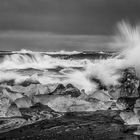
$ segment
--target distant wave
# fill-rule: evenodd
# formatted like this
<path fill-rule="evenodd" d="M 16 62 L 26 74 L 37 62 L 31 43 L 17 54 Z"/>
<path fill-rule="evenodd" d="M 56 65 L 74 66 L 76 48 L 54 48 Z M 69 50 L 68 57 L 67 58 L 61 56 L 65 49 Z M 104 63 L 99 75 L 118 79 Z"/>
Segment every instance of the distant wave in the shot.
<path fill-rule="evenodd" d="M 75 51 L 63 51 L 65 50 L 51 52 L 36 52 L 29 50 L 22 49 L 19 51 L 12 51 L 12 53 L 31 53 L 29 54 L 34 53 L 40 53 L 53 54 L 64 54 L 69 55 L 82 53 L 83 52 Z"/>
<path fill-rule="evenodd" d="M 62 67 L 82 67 L 86 65 L 91 61 L 87 59 L 77 60 L 69 59 L 67 60 L 59 58 L 55 58 L 45 54 L 39 53 L 32 53 L 24 54 L 18 53 L 20 54 L 5 55 L 2 62 L 1 62 L 0 66 L 0 70 L 9 69 L 25 69 L 30 68 L 41 69 L 54 68 L 59 66 Z"/>

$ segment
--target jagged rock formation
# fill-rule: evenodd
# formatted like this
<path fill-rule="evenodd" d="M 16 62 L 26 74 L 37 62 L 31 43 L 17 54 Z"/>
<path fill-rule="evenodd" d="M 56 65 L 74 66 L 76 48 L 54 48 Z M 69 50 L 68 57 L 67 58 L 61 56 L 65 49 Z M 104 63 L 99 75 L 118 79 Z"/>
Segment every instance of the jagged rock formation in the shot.
<path fill-rule="evenodd" d="M 10 106 L 8 108 L 6 114 L 7 117 L 11 117 L 18 116 L 22 116 L 20 111 L 16 104 L 12 102 Z"/>
<path fill-rule="evenodd" d="M 28 108 L 21 108 L 20 110 L 22 114 L 22 116 L 29 120 L 30 121 L 34 121 L 32 122 L 36 121 L 46 119 L 56 118 L 61 116 L 62 115 L 64 114 L 56 112 L 55 111 L 50 108 L 50 107 L 46 105 L 42 105 L 41 103 L 38 103 Z"/>
<path fill-rule="evenodd" d="M 69 85 L 66 85 L 66 87 L 65 91 L 62 92 L 62 95 L 70 95 L 71 97 L 75 97 L 75 98 L 80 96 L 81 94 L 80 90 L 71 84 L 67 84 Z"/>
<path fill-rule="evenodd" d="M 136 75 L 136 72 L 134 68 L 128 68 L 124 70 L 122 78 L 120 79 L 121 85 L 120 97 L 133 97 L 131 98 L 135 97 L 139 97 L 138 89 L 139 85 L 139 81 Z"/>
<path fill-rule="evenodd" d="M 111 97 L 103 91 L 97 91 L 92 94 L 90 95 L 89 96 L 88 98 L 92 98 L 97 99 L 101 101 L 108 102 L 106 101 L 110 101 Z"/>
<path fill-rule="evenodd" d="M 14 101 L 15 103 L 18 107 L 19 108 L 28 108 L 32 106 L 33 106 L 33 104 L 32 99 L 27 96 L 23 96 L 25 97 L 19 98 Z"/>

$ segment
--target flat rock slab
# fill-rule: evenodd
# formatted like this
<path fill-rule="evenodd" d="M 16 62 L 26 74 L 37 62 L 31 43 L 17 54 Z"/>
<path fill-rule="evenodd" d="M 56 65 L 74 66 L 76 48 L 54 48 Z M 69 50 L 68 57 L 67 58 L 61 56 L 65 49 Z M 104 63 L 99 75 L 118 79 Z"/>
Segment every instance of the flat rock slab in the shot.
<path fill-rule="evenodd" d="M 21 140 L 73 140 L 140 140 L 139 136 L 133 135 L 133 131 L 134 132 L 136 128 L 130 128 L 126 126 L 124 126 L 123 122 L 119 116 L 119 111 L 97 111 L 95 112 L 79 112 L 67 113 L 63 116 L 59 118 L 50 120 L 44 120 L 25 126 L 3 133 L 0 134 L 0 139 L 12 140 L 16 139 Z"/>

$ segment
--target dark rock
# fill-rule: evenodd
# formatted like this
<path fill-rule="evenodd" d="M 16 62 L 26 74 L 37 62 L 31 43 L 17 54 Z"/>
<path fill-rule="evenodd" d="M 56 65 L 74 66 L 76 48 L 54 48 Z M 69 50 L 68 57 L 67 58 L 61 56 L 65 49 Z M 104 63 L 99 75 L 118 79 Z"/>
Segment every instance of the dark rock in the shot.
<path fill-rule="evenodd" d="M 63 94 L 61 93 L 65 90 L 65 86 L 63 84 L 59 84 L 54 91 L 48 94 L 49 95 L 58 95 Z"/>
<path fill-rule="evenodd" d="M 6 84 L 10 86 L 14 86 L 15 84 L 15 79 L 10 79 L 12 80 L 5 80 L 1 82 L 0 81 L 0 86 L 2 84 Z"/>
<path fill-rule="evenodd" d="M 30 86 L 32 84 L 40 84 L 40 82 L 36 80 L 26 79 L 28 80 L 26 80 L 19 84 L 20 85 L 24 87 Z"/>
<path fill-rule="evenodd" d="M 69 84 L 66 85 L 66 88 L 74 88 L 74 86 L 73 85 L 69 83 Z"/>
<path fill-rule="evenodd" d="M 71 97 L 79 97 L 81 94 L 80 90 L 72 85 L 73 84 L 68 84 L 66 87 L 65 91 L 63 91 L 62 95 L 71 95 Z"/>
<path fill-rule="evenodd" d="M 135 103 L 138 98 L 137 97 L 133 98 L 125 97 L 121 97 L 117 100 L 117 104 L 123 104 L 125 107 L 125 109 L 132 110 L 133 110 Z"/>
<path fill-rule="evenodd" d="M 84 89 L 82 89 L 81 91 L 81 95 L 77 98 L 80 99 L 84 100 L 88 99 L 88 95 L 86 94 Z"/>
<path fill-rule="evenodd" d="M 108 91 L 111 96 L 115 99 L 117 99 L 121 97 L 132 98 L 139 97 L 138 86 L 139 88 L 139 81 L 138 79 L 134 68 L 126 68 L 128 69 L 120 70 L 120 73 L 122 73 L 122 77 L 121 75 L 122 78 L 119 79 L 119 83 L 121 83 L 115 86 L 111 85 L 112 86 L 108 87 Z"/>
<path fill-rule="evenodd" d="M 121 86 L 120 87 L 121 91 L 120 92 L 120 97 L 133 97 L 131 98 L 135 97 L 139 97 L 138 91 L 139 81 L 136 75 L 135 69 L 133 68 L 127 68 L 129 69 L 125 69 L 123 72 L 123 73 L 122 77 L 124 77 L 120 79 Z"/>
<path fill-rule="evenodd" d="M 54 91 L 48 94 L 49 95 L 61 95 L 66 96 L 67 95 L 71 95 L 71 97 L 79 97 L 81 94 L 80 90 L 71 84 L 66 85 L 66 88 L 63 84 L 59 84 Z"/>
<path fill-rule="evenodd" d="M 0 139 L 25 139 L 23 140 L 32 139 L 45 139 L 52 140 L 50 139 L 59 140 L 72 140 L 70 139 L 77 140 L 127 140 L 132 140 L 136 138 L 134 137 L 138 138 L 132 134 L 134 132 L 128 133 L 125 132 L 128 130 L 123 124 L 122 121 L 119 121 L 119 115 L 115 115 L 115 113 L 109 113 L 109 111 L 98 111 L 96 112 L 87 112 L 79 113 L 81 112 L 75 113 L 76 112 L 69 113 L 65 115 L 58 119 L 48 120 L 48 119 L 40 121 L 37 122 L 32 124 L 21 127 L 12 131 L 7 132 L 0 135 Z M 115 117 L 116 118 L 118 119 L 116 121 Z"/>
<path fill-rule="evenodd" d="M 98 85 L 98 89 L 101 90 L 107 90 L 107 86 L 106 86 L 98 79 L 94 77 L 93 76 L 90 80 L 94 82 Z"/>

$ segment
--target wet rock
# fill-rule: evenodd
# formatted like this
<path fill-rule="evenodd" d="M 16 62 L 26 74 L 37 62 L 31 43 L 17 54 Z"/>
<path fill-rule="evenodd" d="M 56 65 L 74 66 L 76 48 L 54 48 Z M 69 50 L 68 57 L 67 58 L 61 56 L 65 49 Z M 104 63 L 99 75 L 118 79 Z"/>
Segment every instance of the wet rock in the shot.
<path fill-rule="evenodd" d="M 40 82 L 38 80 L 38 75 L 36 73 L 31 76 L 31 77 L 26 79 L 26 80 L 19 84 L 20 85 L 26 87 L 32 84 L 40 84 Z"/>
<path fill-rule="evenodd" d="M 107 102 L 108 100 L 109 102 L 111 97 L 103 91 L 97 91 L 92 94 L 90 96 L 89 94 L 89 98 L 93 98 L 97 99 L 101 101 Z"/>
<path fill-rule="evenodd" d="M 6 115 L 4 116 L 11 117 L 18 116 L 22 116 L 20 111 L 15 103 L 12 102 L 8 109 L 7 110 Z"/>
<path fill-rule="evenodd" d="M 101 90 L 107 90 L 107 86 L 106 86 L 101 82 L 102 81 L 94 77 L 90 77 L 92 78 L 90 80 L 94 82 L 98 85 L 98 89 Z"/>
<path fill-rule="evenodd" d="M 135 103 L 134 108 L 133 110 L 136 115 L 140 118 L 140 99 L 137 99 Z"/>
<path fill-rule="evenodd" d="M 133 110 L 135 103 L 138 98 L 137 97 L 133 98 L 125 97 L 120 97 L 117 101 L 117 105 L 120 106 L 118 105 L 122 106 L 123 109 Z"/>
<path fill-rule="evenodd" d="M 111 85 L 112 86 L 108 87 L 108 90 L 109 94 L 114 98 L 112 99 L 117 99 L 121 97 L 132 98 L 139 97 L 138 89 L 139 85 L 139 81 L 136 75 L 135 69 L 133 68 L 126 68 L 128 69 L 120 70 L 122 74 L 121 78 L 122 76 L 122 78 L 119 79 L 119 84 L 115 86 Z"/>
<path fill-rule="evenodd" d="M 122 79 L 120 79 L 121 86 L 120 87 L 121 91 L 120 92 L 120 97 L 131 97 L 131 98 L 135 97 L 139 97 L 138 89 L 139 85 L 139 81 L 136 75 L 135 69 L 133 68 L 127 68 L 129 69 L 125 69 L 123 72 Z"/>
<path fill-rule="evenodd" d="M 12 80 L 5 80 L 0 82 L 0 85 L 4 85 L 5 84 L 10 86 L 14 86 L 15 84 L 15 79 L 10 79 Z"/>
<path fill-rule="evenodd" d="M 62 92 L 62 95 L 70 95 L 72 97 L 79 97 L 81 94 L 80 90 L 72 85 L 73 84 L 69 84 L 65 87 L 67 88 Z"/>
<path fill-rule="evenodd" d="M 121 89 L 119 85 L 115 86 L 111 86 L 108 88 L 108 92 L 111 97 L 116 100 L 120 97 L 121 91 Z"/>
<path fill-rule="evenodd" d="M 31 80 L 27 80 L 29 79 L 26 80 L 19 84 L 20 85 L 24 87 L 30 86 L 32 84 L 40 84 L 40 82 L 36 80 L 35 81 Z"/>
<path fill-rule="evenodd" d="M 138 98 L 135 102 L 135 107 L 140 107 L 140 98 Z"/>
<path fill-rule="evenodd" d="M 63 91 L 64 93 L 65 87 L 63 84 L 58 84 L 58 85 L 54 91 L 49 94 L 50 95 L 61 95 L 62 93 Z"/>
<path fill-rule="evenodd" d="M 128 112 L 124 111 L 126 112 L 122 112 L 121 111 L 120 116 L 127 125 L 131 125 L 140 124 L 139 117 L 138 119 L 137 115 L 133 114 L 135 113 L 131 111 L 132 112 Z"/>
<path fill-rule="evenodd" d="M 94 108 L 90 105 L 92 104 L 82 104 L 80 105 L 73 105 L 68 108 L 67 112 L 79 112 L 92 111 L 96 111 L 96 108 Z"/>
<path fill-rule="evenodd" d="M 18 92 L 30 97 L 31 96 L 37 95 L 40 94 L 47 94 L 51 93 L 55 86 L 56 85 L 48 85 L 36 84 L 32 84 L 26 87 L 19 85 L 12 86 L 11 89 L 13 92 Z"/>
<path fill-rule="evenodd" d="M 7 97 L 12 101 L 14 101 L 19 98 L 22 98 L 24 95 L 21 93 L 14 92 L 7 88 L 6 88 L 2 90 L 3 94 Z"/>
<path fill-rule="evenodd" d="M 20 85 L 16 85 L 11 88 L 12 91 L 14 92 L 18 92 L 23 94 L 27 96 L 31 96 L 35 95 L 35 94 L 37 90 L 37 88 L 35 84 L 32 84 L 26 87 L 24 87 Z"/>
<path fill-rule="evenodd" d="M 57 98 L 57 97 L 61 97 L 58 95 L 51 95 L 43 94 L 39 94 L 41 95 L 36 95 L 32 97 L 33 104 L 40 103 L 44 105 L 48 105 L 49 102 Z"/>
<path fill-rule="evenodd" d="M 78 97 L 77 98 L 77 99 L 88 100 L 89 99 L 87 94 L 86 94 L 84 89 L 83 89 L 79 92 L 82 94 Z"/>
<path fill-rule="evenodd" d="M 15 103 L 18 107 L 19 108 L 28 108 L 32 106 L 33 104 L 32 99 L 27 96 L 24 96 L 26 97 L 19 98 L 14 101 Z"/>
<path fill-rule="evenodd" d="M 80 106 L 84 106 L 82 107 L 86 106 L 90 107 L 88 106 L 92 107 L 91 103 L 88 102 L 83 100 L 80 100 L 76 98 L 72 98 L 69 96 L 58 96 L 58 97 L 48 102 L 48 106 L 52 108 L 54 110 L 60 112 L 65 112 L 69 111 L 70 107 L 74 106 L 75 109 L 76 107 L 78 111 L 78 106 L 81 108 Z"/>
<path fill-rule="evenodd" d="M 80 90 L 71 84 L 66 85 L 66 88 L 63 84 L 59 84 L 53 92 L 48 95 L 64 95 L 62 96 L 70 95 L 72 97 L 79 97 L 81 94 Z"/>
<path fill-rule="evenodd" d="M 0 117 L 5 117 L 5 115 L 7 111 L 8 107 L 9 107 L 11 102 L 9 98 L 1 93 L 0 96 Z"/>
<path fill-rule="evenodd" d="M 95 98 L 89 97 L 85 99 L 85 100 L 89 102 L 96 103 L 100 102 L 101 101 Z"/>
<path fill-rule="evenodd" d="M 61 116 L 61 113 L 58 113 L 53 110 L 48 106 L 47 105 L 43 105 L 40 103 L 38 103 L 34 105 L 29 108 L 21 108 L 20 110 L 23 116 L 23 117 L 27 118 L 32 121 L 36 121 L 44 119 L 49 119 Z"/>

